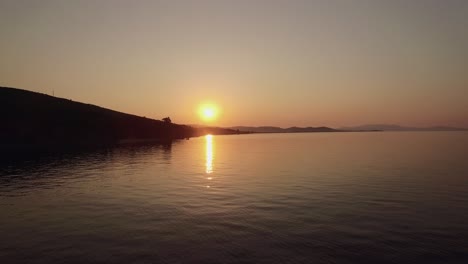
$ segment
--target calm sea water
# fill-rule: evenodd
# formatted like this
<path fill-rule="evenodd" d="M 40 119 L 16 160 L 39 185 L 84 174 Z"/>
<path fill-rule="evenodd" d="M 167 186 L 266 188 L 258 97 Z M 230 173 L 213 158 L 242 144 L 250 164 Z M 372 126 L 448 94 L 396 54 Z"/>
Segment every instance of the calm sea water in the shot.
<path fill-rule="evenodd" d="M 251 135 L 201 137 L 164 146 L 137 146 L 45 157 L 35 160 L 0 163 L 0 263 L 468 263 L 468 132 L 373 132 L 362 133 L 257 134 Z"/>

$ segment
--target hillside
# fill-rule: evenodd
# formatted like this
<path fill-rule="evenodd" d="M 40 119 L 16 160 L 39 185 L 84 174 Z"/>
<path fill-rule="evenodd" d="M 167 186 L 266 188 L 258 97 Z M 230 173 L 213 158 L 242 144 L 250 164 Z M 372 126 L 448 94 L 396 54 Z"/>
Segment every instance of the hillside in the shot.
<path fill-rule="evenodd" d="M 52 148 L 57 147 L 89 146 L 115 144 L 125 142 L 150 141 L 167 141 L 198 136 L 208 133 L 221 134 L 236 134 L 234 130 L 215 130 L 199 129 L 184 125 L 175 124 L 124 113 L 89 104 L 77 102 L 67 99 L 59 98 L 39 93 L 13 88 L 0 87 L 0 111 L 2 127 L 0 131 L 0 146 L 12 148 L 22 147 L 27 148 L 32 146 Z"/>

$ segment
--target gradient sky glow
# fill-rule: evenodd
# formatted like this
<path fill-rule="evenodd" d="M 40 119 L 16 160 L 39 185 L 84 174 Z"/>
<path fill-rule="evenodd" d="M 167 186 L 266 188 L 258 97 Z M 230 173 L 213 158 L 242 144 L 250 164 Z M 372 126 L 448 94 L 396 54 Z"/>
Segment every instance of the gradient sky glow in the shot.
<path fill-rule="evenodd" d="M 259 1 L 255 0 L 211 1 L 121 1 L 41 0 L 0 0 L 0 86 L 14 87 L 56 95 L 121 111 L 159 119 L 168 115 L 176 123 L 202 123 L 197 113 L 199 104 L 214 103 L 219 107 L 220 116 L 215 125 L 225 126 L 236 125 L 314 126 L 323 125 L 335 127 L 368 123 L 393 123 L 418 126 L 437 125 L 468 126 L 468 0 L 431 0 L 411 1 L 387 0 Z"/>

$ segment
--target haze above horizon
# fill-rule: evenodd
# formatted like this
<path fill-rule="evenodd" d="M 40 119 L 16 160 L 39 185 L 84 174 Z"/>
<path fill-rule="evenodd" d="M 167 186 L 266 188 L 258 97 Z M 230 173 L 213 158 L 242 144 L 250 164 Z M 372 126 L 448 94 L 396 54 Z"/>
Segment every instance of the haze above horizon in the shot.
<path fill-rule="evenodd" d="M 202 122 L 199 112 L 200 106 L 208 103 L 216 105 L 216 119 L 209 124 L 220 126 L 252 125 L 293 126 L 326 126 L 335 127 L 380 123 L 420 126 L 442 125 L 468 127 L 468 1 L 438 1 L 433 0 L 409 1 L 204 1 L 7 1 L 0 2 L 0 33 L 3 39 L 0 51 L 0 86 L 15 87 L 48 94 L 94 104 L 120 111 L 159 119 L 169 115 L 174 122 L 190 124 Z M 204 113 L 207 120 L 213 112 Z"/>

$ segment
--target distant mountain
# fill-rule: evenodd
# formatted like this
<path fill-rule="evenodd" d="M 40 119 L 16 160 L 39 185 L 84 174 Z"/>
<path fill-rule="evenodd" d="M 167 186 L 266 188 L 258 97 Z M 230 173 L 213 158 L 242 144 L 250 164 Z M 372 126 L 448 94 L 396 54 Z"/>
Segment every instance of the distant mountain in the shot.
<path fill-rule="evenodd" d="M 229 129 L 242 131 L 242 132 L 265 133 L 293 133 L 316 132 L 341 132 L 343 131 L 327 127 L 293 127 L 285 128 L 270 126 L 248 127 L 250 126 L 236 126 L 234 127 L 229 127 Z"/>
<path fill-rule="evenodd" d="M 173 123 L 167 118 L 166 122 L 124 113 L 96 106 L 34 92 L 13 88 L 0 87 L 0 120 L 1 124 L 0 135 L 0 146 L 1 150 L 12 149 L 48 148 L 49 149 L 113 144 L 150 141 L 155 142 L 165 142 L 175 139 L 180 139 L 203 135 L 207 133 L 218 134 L 236 134 L 237 131 L 225 129 L 201 129 Z"/>
<path fill-rule="evenodd" d="M 468 130 L 468 129 L 464 128 L 449 127 L 445 126 L 422 127 L 407 127 L 398 125 L 390 124 L 369 124 L 367 125 L 363 125 L 352 127 L 344 127 L 340 128 L 340 129 L 348 131 L 464 131 Z"/>
<path fill-rule="evenodd" d="M 388 124 L 371 124 L 367 125 L 363 125 L 354 127 L 342 127 L 338 129 L 331 128 L 327 127 L 294 127 L 285 128 L 270 126 L 261 126 L 257 127 L 245 126 L 239 126 L 229 127 L 229 129 L 238 130 L 242 132 L 263 133 L 291 133 L 314 132 L 348 132 L 359 131 L 363 132 L 376 131 L 468 131 L 468 129 L 464 128 L 449 127 L 443 126 L 437 126 L 420 128 L 416 127 L 406 127 L 398 125 Z"/>
<path fill-rule="evenodd" d="M 235 129 L 229 128 L 215 127 L 211 126 L 195 125 L 190 125 L 190 126 L 195 128 L 200 134 L 204 135 L 208 134 L 215 135 L 222 135 L 241 134 L 247 134 L 251 132 L 249 131 L 243 131 Z"/>
<path fill-rule="evenodd" d="M 284 129 L 283 129 L 279 127 L 264 126 L 256 127 L 240 126 L 236 126 L 234 127 L 229 127 L 229 129 L 237 130 L 246 132 L 261 133 L 284 133 Z"/>

